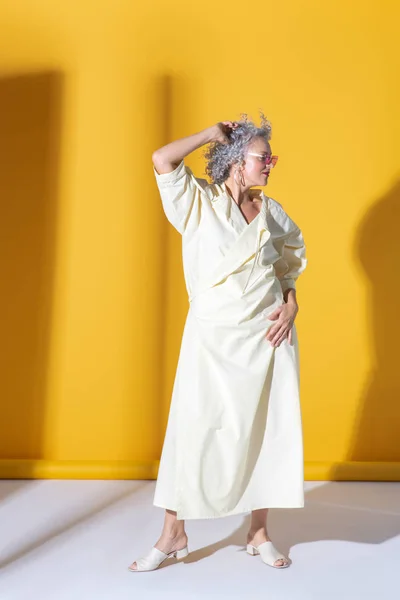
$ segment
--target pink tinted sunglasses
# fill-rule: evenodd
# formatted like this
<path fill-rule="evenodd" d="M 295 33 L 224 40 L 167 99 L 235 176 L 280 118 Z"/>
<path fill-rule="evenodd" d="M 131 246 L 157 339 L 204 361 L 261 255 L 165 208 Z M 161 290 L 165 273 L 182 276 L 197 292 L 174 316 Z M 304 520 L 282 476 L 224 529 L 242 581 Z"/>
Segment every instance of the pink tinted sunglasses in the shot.
<path fill-rule="evenodd" d="M 275 166 L 278 160 L 278 156 L 274 155 L 268 155 L 249 152 L 247 153 L 250 155 L 259 157 L 260 161 L 266 164 L 267 165 L 272 164 L 272 167 L 276 167 Z"/>

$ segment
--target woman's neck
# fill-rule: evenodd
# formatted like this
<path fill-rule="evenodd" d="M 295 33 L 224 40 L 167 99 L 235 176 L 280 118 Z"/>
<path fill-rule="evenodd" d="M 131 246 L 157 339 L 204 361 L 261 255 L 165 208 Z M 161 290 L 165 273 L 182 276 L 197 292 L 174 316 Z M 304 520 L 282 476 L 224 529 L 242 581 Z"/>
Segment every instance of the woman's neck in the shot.
<path fill-rule="evenodd" d="M 225 181 L 225 186 L 228 193 L 238 206 L 240 206 L 245 203 L 245 204 L 251 201 L 249 190 L 249 188 L 245 188 L 237 184 L 234 180 L 232 181 L 228 180 Z"/>
<path fill-rule="evenodd" d="M 224 183 L 226 188 L 227 192 L 239 207 L 244 204 L 252 203 L 261 199 L 260 194 L 261 190 L 243 187 L 238 185 L 234 180 L 232 182 L 229 177 Z"/>

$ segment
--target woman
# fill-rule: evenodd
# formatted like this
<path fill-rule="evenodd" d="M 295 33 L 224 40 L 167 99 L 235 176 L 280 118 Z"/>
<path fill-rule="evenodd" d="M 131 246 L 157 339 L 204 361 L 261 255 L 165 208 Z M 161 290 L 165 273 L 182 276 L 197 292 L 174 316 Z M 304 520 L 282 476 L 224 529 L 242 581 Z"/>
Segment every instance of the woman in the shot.
<path fill-rule="evenodd" d="M 298 345 L 294 321 L 298 311 L 295 282 L 306 266 L 305 248 L 301 232 L 280 204 L 253 186 L 265 186 L 278 158 L 270 153 L 271 124 L 261 113 L 261 126 L 257 127 L 245 114 L 239 122 L 226 121 L 162 147 L 153 154 L 154 171 L 166 217 L 182 236 L 183 265 L 190 306 L 185 325 L 153 505 L 166 509 L 162 535 L 148 554 L 131 565 L 133 571 L 155 570 L 166 558 L 188 555 L 184 519 L 212 518 L 251 512 L 251 524 L 247 539 L 247 552 L 260 555 L 265 564 L 280 568 L 289 566 L 289 559 L 276 550 L 267 534 L 268 507 L 293 508 L 304 507 L 303 482 L 303 458 L 299 387 Z M 183 161 L 187 155 L 205 144 L 210 144 L 205 154 L 207 164 L 206 171 L 212 182 L 196 178 Z"/>

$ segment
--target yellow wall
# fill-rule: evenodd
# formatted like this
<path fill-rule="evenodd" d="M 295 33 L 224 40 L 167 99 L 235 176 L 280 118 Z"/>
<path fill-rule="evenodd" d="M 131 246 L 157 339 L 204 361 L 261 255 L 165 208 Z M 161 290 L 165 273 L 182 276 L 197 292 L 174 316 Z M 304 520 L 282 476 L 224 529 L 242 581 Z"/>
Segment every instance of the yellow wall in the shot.
<path fill-rule="evenodd" d="M 307 478 L 343 477 L 347 462 L 364 461 L 377 478 L 400 476 L 398 345 L 400 327 L 398 318 L 400 193 L 399 58 L 397 43 L 398 2 L 385 0 L 378 7 L 363 0 L 256 2 L 249 6 L 225 1 L 135 3 L 129 0 L 58 0 L 9 0 L 0 6 L 0 191 L 1 195 L 0 252 L 2 342 L 0 369 L 0 476 L 121 476 L 154 477 L 161 448 L 187 304 L 181 268 L 180 240 L 163 215 L 152 171 L 151 152 L 166 142 L 245 112 L 256 118 L 261 107 L 273 123 L 272 149 L 281 158 L 267 189 L 302 227 L 308 245 L 309 267 L 299 283 L 302 400 Z M 187 161 L 199 176 L 204 176 L 200 150 Z M 375 465 L 393 461 L 394 472 L 385 465 Z M 351 478 L 361 477 L 354 465 Z"/>

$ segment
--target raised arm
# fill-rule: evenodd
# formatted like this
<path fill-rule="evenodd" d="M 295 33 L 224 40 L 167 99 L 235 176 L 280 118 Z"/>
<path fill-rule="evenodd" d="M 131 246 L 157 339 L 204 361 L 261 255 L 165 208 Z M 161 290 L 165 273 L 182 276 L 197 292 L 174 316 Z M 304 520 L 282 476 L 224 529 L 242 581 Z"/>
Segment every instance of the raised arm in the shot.
<path fill-rule="evenodd" d="M 183 159 L 192 152 L 204 145 L 212 142 L 229 143 L 227 133 L 232 129 L 237 126 L 235 122 L 229 121 L 224 121 L 216 124 L 199 132 L 172 142 L 156 150 L 152 155 L 153 164 L 156 170 L 160 174 L 169 173 L 176 169 Z"/>

